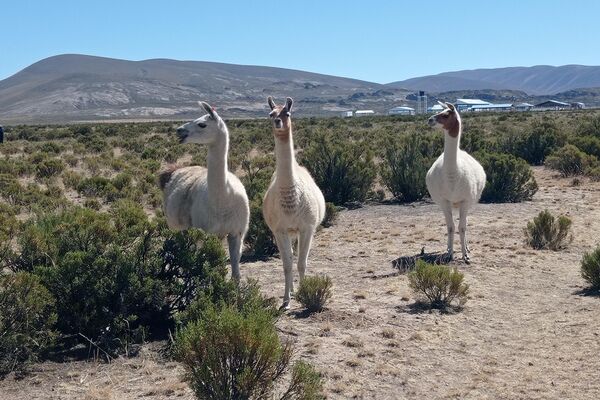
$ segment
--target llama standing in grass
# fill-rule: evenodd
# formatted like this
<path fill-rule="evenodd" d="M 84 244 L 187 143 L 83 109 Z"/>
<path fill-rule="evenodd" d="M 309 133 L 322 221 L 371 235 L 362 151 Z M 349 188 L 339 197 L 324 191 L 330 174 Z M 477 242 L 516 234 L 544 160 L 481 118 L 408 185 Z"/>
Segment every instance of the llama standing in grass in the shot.
<path fill-rule="evenodd" d="M 285 278 L 285 287 L 282 308 L 289 309 L 290 295 L 293 290 L 293 258 L 292 243 L 294 238 L 298 238 L 298 260 L 297 265 L 300 281 L 304 278 L 311 242 L 316 229 L 325 216 L 325 203 L 323 195 L 308 171 L 297 163 L 295 158 L 292 132 L 291 113 L 293 100 L 288 97 L 285 105 L 278 107 L 270 96 L 267 101 L 271 109 L 270 117 L 272 122 L 275 143 L 276 169 L 269 187 L 264 197 L 263 214 L 266 222 L 273 233 L 283 262 Z"/>
<path fill-rule="evenodd" d="M 249 203 L 244 186 L 236 176 L 228 171 L 227 161 L 229 134 L 225 123 L 209 104 L 200 102 L 207 114 L 178 128 L 177 133 L 181 143 L 199 143 L 208 145 L 207 168 L 196 166 L 178 168 L 172 167 L 162 172 L 159 179 L 164 198 L 164 208 L 169 228 L 179 230 L 195 227 L 222 238 L 227 237 L 233 278 L 239 281 L 240 277 L 239 265 L 244 237 L 248 229 L 249 217 Z"/>
<path fill-rule="evenodd" d="M 459 230 L 463 260 L 468 264 L 469 259 L 466 235 L 467 223 L 467 214 L 470 208 L 479 201 L 486 182 L 486 175 L 481 165 L 469 154 L 459 149 L 460 138 L 462 130 L 460 117 L 458 112 L 451 103 L 440 103 L 446 109 L 428 119 L 429 126 L 441 128 L 445 132 L 444 139 L 444 152 L 433 164 L 426 175 L 426 184 L 431 197 L 442 209 L 444 213 L 447 227 L 448 239 L 448 257 L 453 258 L 453 244 L 455 228 L 453 217 L 453 208 L 459 208 Z"/>

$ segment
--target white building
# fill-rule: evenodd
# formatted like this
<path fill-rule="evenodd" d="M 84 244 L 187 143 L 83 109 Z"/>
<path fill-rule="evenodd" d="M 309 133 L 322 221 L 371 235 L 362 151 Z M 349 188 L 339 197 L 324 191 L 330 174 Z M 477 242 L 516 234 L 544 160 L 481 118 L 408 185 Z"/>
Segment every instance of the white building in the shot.
<path fill-rule="evenodd" d="M 516 111 L 531 111 L 534 106 L 535 105 L 528 103 L 525 102 L 521 103 L 513 104 L 513 106 Z"/>
<path fill-rule="evenodd" d="M 340 116 L 343 118 L 348 118 L 353 117 L 353 111 L 344 111 L 342 112 L 341 112 Z"/>
<path fill-rule="evenodd" d="M 455 103 L 456 108 L 460 111 L 468 110 L 474 106 L 481 106 L 492 105 L 489 102 L 478 99 L 457 99 Z"/>
<path fill-rule="evenodd" d="M 440 104 L 436 104 L 428 108 L 428 112 L 433 113 L 438 113 L 444 110 L 444 109 Z"/>
<path fill-rule="evenodd" d="M 415 113 L 415 109 L 407 106 L 398 106 L 388 110 L 388 115 L 414 115 Z"/>
<path fill-rule="evenodd" d="M 354 114 L 356 117 L 371 116 L 375 115 L 375 112 L 372 110 L 357 110 Z"/>

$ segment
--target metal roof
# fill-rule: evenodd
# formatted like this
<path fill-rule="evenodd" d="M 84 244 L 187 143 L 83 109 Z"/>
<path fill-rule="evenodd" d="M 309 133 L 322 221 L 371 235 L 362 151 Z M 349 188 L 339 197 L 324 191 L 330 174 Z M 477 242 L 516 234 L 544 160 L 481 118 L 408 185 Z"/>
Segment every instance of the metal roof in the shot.
<path fill-rule="evenodd" d="M 406 106 L 398 106 L 390 109 L 389 111 L 396 110 L 405 110 L 414 111 L 414 108 Z"/>
<path fill-rule="evenodd" d="M 457 104 L 466 105 L 484 105 L 489 104 L 491 103 L 478 99 L 457 99 L 456 102 Z"/>
<path fill-rule="evenodd" d="M 487 103 L 489 104 L 475 105 L 472 107 L 471 108 L 475 109 L 479 109 L 498 108 L 511 108 L 512 106 L 513 105 L 508 103 L 502 104 L 495 104 Z"/>
<path fill-rule="evenodd" d="M 515 107 L 532 107 L 535 105 L 528 103 L 524 102 L 522 103 L 514 104 Z"/>
<path fill-rule="evenodd" d="M 544 102 L 543 102 L 536 105 L 536 107 L 541 107 L 545 105 L 549 105 L 560 106 L 570 107 L 570 104 L 568 103 L 558 101 L 554 100 L 549 100 Z"/>

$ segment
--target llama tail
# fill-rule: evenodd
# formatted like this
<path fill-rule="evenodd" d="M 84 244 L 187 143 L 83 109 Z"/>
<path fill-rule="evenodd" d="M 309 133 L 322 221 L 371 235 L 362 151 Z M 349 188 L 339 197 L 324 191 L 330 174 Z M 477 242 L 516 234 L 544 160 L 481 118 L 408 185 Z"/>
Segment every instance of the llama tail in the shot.
<path fill-rule="evenodd" d="M 164 190 L 169 181 L 170 181 L 173 174 L 179 167 L 176 165 L 171 165 L 159 173 L 158 182 L 159 182 L 159 186 L 161 190 Z"/>

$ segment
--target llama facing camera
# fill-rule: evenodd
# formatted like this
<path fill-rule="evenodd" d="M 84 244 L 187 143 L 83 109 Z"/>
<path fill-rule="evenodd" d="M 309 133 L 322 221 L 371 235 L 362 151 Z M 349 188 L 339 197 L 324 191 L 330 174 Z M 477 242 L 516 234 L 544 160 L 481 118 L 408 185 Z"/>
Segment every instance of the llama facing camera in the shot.
<path fill-rule="evenodd" d="M 291 116 L 293 101 L 289 96 L 284 105 L 276 105 L 270 96 L 267 101 L 271 109 L 270 115 L 275 143 L 276 169 L 269 187 L 265 195 L 263 205 L 263 213 L 266 223 L 274 235 L 283 263 L 285 278 L 285 287 L 282 308 L 288 310 L 293 286 L 293 260 L 292 243 L 294 239 L 298 238 L 298 258 L 297 265 L 300 281 L 304 280 L 308 257 L 314 233 L 325 216 L 325 202 L 323 194 L 308 171 L 297 163 L 294 153 Z"/>

